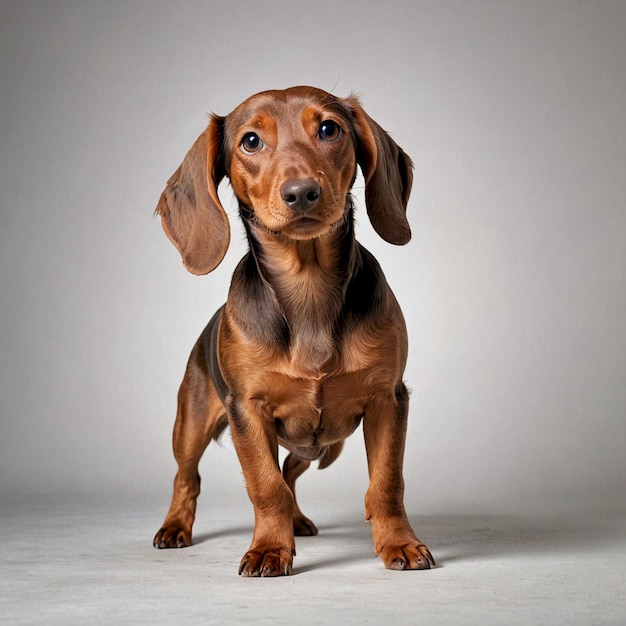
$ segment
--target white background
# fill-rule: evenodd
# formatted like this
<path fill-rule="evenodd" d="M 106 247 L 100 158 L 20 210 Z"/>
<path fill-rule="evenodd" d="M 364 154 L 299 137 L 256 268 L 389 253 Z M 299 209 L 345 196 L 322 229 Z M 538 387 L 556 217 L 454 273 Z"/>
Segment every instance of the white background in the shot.
<path fill-rule="evenodd" d="M 0 2 L 0 494 L 157 492 L 166 506 L 175 467 L 169 445 L 178 387 L 191 346 L 214 310 L 224 302 L 231 273 L 245 246 L 227 183 L 219 190 L 232 218 L 233 244 L 224 262 L 211 276 L 189 276 L 152 213 L 166 181 L 206 124 L 209 111 L 226 114 L 248 95 L 263 90 L 307 83 L 344 96 L 355 90 L 369 114 L 393 135 L 415 162 L 415 182 L 408 210 L 414 238 L 404 249 L 387 245 L 372 233 L 365 215 L 362 190 L 357 189 L 359 239 L 378 256 L 408 319 L 411 353 L 405 379 L 413 391 L 405 464 L 409 510 L 548 502 L 619 503 L 626 494 L 626 117 L 626 4 L 620 1 L 450 2 L 411 0 L 164 2 Z M 357 432 L 334 467 L 302 477 L 302 497 L 361 500 L 367 484 L 362 436 Z M 227 434 L 222 447 L 211 445 L 202 466 L 204 490 L 244 492 L 235 454 Z"/>

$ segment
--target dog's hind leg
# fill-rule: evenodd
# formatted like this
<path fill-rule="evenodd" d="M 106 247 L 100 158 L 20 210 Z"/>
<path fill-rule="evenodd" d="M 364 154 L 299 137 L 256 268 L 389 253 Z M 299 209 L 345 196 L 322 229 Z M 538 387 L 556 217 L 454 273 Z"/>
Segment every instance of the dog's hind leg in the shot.
<path fill-rule="evenodd" d="M 295 487 L 296 480 L 309 468 L 311 462 L 298 456 L 293 453 L 289 453 L 283 464 L 283 476 L 294 497 L 295 504 L 293 520 L 294 532 L 295 536 L 312 536 L 318 534 L 318 530 L 315 524 L 302 513 L 297 502 Z M 343 448 L 344 441 L 339 441 L 329 446 L 319 460 L 319 469 L 324 469 L 334 462 L 341 452 Z"/>
<path fill-rule="evenodd" d="M 155 535 L 153 545 L 159 548 L 185 547 L 191 544 L 192 528 L 195 517 L 196 499 L 200 492 L 200 476 L 198 470 L 199 461 L 211 439 L 217 438 L 227 425 L 225 409 L 217 393 L 208 370 L 205 354 L 205 343 L 201 337 L 192 351 L 178 397 L 178 410 L 173 435 L 173 449 L 178 468 L 175 479 L 171 505 L 162 527 Z"/>
<path fill-rule="evenodd" d="M 295 501 L 293 518 L 294 534 L 297 536 L 312 536 L 318 534 L 318 530 L 314 523 L 302 513 L 297 503 L 295 489 L 295 485 L 297 478 L 309 468 L 311 462 L 297 456 L 290 452 L 283 463 L 283 476 L 293 495 Z"/>

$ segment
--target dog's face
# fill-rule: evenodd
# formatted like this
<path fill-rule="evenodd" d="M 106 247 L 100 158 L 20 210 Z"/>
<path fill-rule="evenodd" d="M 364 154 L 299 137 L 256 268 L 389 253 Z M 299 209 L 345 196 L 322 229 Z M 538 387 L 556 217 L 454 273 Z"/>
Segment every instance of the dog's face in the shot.
<path fill-rule="evenodd" d="M 229 178 L 242 209 L 242 214 L 267 230 L 299 241 L 320 237 L 342 221 L 347 203 L 347 196 L 354 181 L 357 164 L 361 168 L 365 181 L 366 208 L 374 229 L 388 242 L 401 245 L 409 241 L 411 234 L 405 213 L 412 182 L 412 164 L 410 159 L 379 125 L 367 115 L 355 97 L 341 98 L 312 87 L 294 87 L 285 90 L 262 92 L 247 99 L 225 117 L 213 115 L 207 128 L 198 138 L 179 167 L 169 180 L 157 206 L 165 232 L 180 252 L 186 267 L 194 274 L 203 274 L 212 271 L 224 257 L 230 241 L 230 224 L 217 193 L 217 187 L 225 175 Z"/>
<path fill-rule="evenodd" d="M 357 161 L 350 110 L 337 98 L 311 88 L 304 88 L 284 98 L 284 92 L 264 92 L 251 97 L 236 108 L 224 121 L 225 167 L 238 201 L 253 212 L 254 219 L 267 229 L 294 239 L 308 239 L 321 236 L 343 218 L 347 195 L 355 178 Z"/>

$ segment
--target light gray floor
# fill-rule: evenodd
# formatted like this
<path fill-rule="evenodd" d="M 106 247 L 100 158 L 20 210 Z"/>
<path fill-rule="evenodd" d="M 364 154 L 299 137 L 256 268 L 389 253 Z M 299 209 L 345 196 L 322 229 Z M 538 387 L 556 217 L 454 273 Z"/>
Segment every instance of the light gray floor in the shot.
<path fill-rule="evenodd" d="M 426 572 L 389 572 L 373 556 L 368 524 L 362 522 L 362 513 L 332 500 L 306 509 L 320 526 L 320 536 L 299 539 L 293 577 L 277 579 L 245 579 L 237 576 L 237 563 L 250 542 L 252 516 L 249 505 L 238 496 L 217 506 L 208 499 L 200 500 L 194 546 L 186 549 L 161 551 L 151 548 L 151 538 L 164 515 L 166 502 L 148 498 L 92 501 L 81 498 L 1 499 L 0 622 L 11 624 L 228 624 L 246 623 L 353 624 L 577 624 L 626 623 L 626 516 L 617 513 L 553 514 L 449 514 L 443 511 L 411 518 L 419 537 L 431 547 L 439 566 Z"/>

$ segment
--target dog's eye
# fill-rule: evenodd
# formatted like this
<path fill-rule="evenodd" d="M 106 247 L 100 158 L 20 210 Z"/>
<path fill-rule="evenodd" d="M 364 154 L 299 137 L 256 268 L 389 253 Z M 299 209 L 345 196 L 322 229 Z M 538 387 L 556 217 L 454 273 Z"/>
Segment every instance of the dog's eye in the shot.
<path fill-rule="evenodd" d="M 249 154 L 253 154 L 259 151 L 263 147 L 263 143 L 259 137 L 254 133 L 251 132 L 244 135 L 241 144 L 243 151 Z"/>
<path fill-rule="evenodd" d="M 337 140 L 341 136 L 342 131 L 339 125 L 335 122 L 331 120 L 327 120 L 322 122 L 319 128 L 319 137 L 323 140 L 328 142 L 332 142 Z"/>

